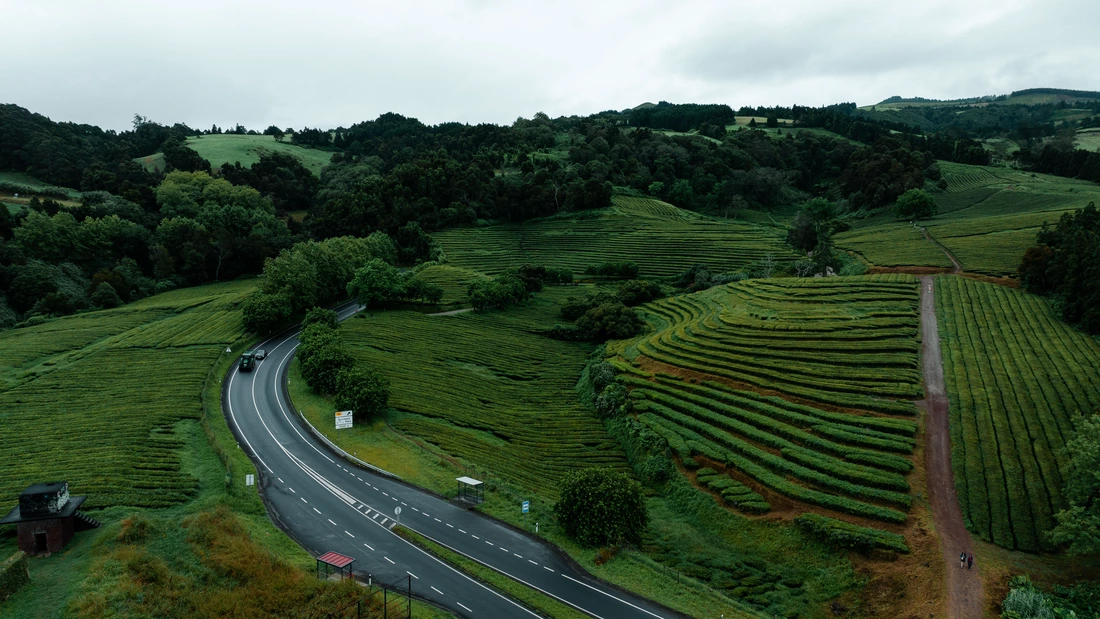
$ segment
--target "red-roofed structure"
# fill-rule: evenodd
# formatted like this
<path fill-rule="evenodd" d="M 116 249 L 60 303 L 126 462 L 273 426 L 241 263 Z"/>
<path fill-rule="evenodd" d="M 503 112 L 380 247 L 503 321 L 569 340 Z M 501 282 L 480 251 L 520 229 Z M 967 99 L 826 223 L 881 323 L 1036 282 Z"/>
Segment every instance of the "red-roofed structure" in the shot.
<path fill-rule="evenodd" d="M 317 572 L 319 578 L 328 578 L 333 572 L 331 568 L 335 568 L 336 572 L 340 574 L 341 578 L 349 578 L 352 574 L 352 565 L 356 559 L 331 551 L 317 557 Z"/>

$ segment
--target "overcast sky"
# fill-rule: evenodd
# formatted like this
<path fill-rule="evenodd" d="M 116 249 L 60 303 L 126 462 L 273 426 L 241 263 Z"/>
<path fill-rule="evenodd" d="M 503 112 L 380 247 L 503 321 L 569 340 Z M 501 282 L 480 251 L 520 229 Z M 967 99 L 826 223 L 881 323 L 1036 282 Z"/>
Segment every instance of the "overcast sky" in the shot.
<path fill-rule="evenodd" d="M 539 111 L 555 116 L 628 108 L 646 101 L 713 102 L 741 105 L 874 103 L 892 95 L 955 98 L 1039 87 L 1100 90 L 1100 0 L 677 0 L 559 0 L 540 2 L 484 0 L 297 1 L 75 2 L 46 0 L 0 0 L 0 102 L 17 104 L 53 118 L 125 130 L 136 112 L 162 123 L 184 122 L 194 127 L 245 125 L 249 128 L 349 125 L 392 110 L 433 124 L 446 121 L 508 123 Z"/>

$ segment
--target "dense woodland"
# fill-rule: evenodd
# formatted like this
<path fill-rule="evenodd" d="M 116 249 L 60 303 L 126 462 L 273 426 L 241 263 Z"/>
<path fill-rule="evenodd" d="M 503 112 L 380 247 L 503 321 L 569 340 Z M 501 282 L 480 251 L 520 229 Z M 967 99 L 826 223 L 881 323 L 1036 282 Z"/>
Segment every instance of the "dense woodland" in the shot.
<path fill-rule="evenodd" d="M 215 169 L 185 144 L 188 137 L 224 132 L 216 126 L 200 131 L 179 123 L 167 127 L 137 115 L 131 130 L 122 132 L 51 120 L 14 105 L 0 105 L 0 170 L 27 173 L 43 182 L 80 191 L 78 199 L 46 190 L 14 214 L 0 208 L 0 324 L 9 326 L 37 315 L 55 315 L 126 302 L 162 290 L 260 273 L 266 260 L 302 241 L 384 233 L 394 241 L 396 263 L 410 265 L 440 257 L 427 233 L 449 227 L 525 219 L 607 207 L 614 192 L 652 196 L 690 210 L 729 217 L 746 208 L 766 210 L 820 198 L 835 204 L 840 213 L 886 207 L 907 191 L 934 186 L 940 176 L 935 160 L 988 164 L 988 154 L 975 139 L 984 133 L 967 125 L 936 126 L 936 112 L 924 112 L 934 125 L 905 116 L 864 113 L 850 103 L 825 107 L 741 108 L 735 115 L 761 116 L 777 131 L 726 131 L 736 113 L 728 106 L 658 103 L 627 110 L 552 119 L 541 113 L 506 126 L 447 123 L 431 126 L 395 113 L 333 130 L 268 128 L 262 133 L 303 146 L 333 152 L 319 179 L 294 158 L 280 154 L 264 155 L 254 166 L 228 165 Z M 1100 154 L 1077 151 L 1064 140 L 1037 141 L 1019 152 L 1019 164 L 1057 174 L 1100 180 Z M 163 152 L 168 173 L 147 171 L 134 158 Z M 1018 106 L 1032 123 L 1058 111 L 1059 106 Z M 1011 114 L 989 105 L 981 114 L 997 114 L 1000 127 Z M 799 127 L 822 128 L 844 137 L 797 131 Z M 227 132 L 258 134 L 239 125 Z"/>

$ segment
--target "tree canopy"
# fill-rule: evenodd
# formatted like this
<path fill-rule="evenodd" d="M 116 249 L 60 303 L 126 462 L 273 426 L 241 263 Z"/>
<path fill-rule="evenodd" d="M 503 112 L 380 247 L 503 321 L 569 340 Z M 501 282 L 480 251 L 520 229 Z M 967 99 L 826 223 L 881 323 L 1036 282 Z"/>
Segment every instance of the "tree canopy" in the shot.
<path fill-rule="evenodd" d="M 648 515 L 640 484 L 623 473 L 597 468 L 577 471 L 568 474 L 561 484 L 559 501 L 554 505 L 554 511 L 567 535 L 583 545 L 593 547 L 626 542 L 639 543 L 648 523 Z"/>

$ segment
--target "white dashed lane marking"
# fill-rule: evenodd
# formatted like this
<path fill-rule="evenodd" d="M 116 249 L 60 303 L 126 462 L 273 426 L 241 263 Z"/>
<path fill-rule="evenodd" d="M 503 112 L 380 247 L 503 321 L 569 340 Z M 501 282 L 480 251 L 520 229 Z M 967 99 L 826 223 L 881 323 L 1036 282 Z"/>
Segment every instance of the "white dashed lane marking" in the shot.
<path fill-rule="evenodd" d="M 337 524 L 330 519 L 327 519 L 331 524 L 335 525 Z"/>
<path fill-rule="evenodd" d="M 314 507 L 313 509 L 316 513 L 320 515 L 321 513 L 318 509 Z"/>
<path fill-rule="evenodd" d="M 467 611 L 472 613 L 473 611 L 469 608 L 462 604 L 463 603 L 456 602 L 458 605 Z"/>
<path fill-rule="evenodd" d="M 431 586 L 429 587 L 438 593 L 438 594 L 443 595 L 443 593 L 439 590 L 433 586 Z"/>
<path fill-rule="evenodd" d="M 363 545 L 369 549 L 369 550 L 374 551 L 374 548 L 365 543 Z"/>
<path fill-rule="evenodd" d="M 384 557 L 385 560 L 395 565 L 395 562 L 388 558 L 389 557 Z"/>
<path fill-rule="evenodd" d="M 350 537 L 354 538 L 355 536 L 349 532 L 345 530 L 344 532 Z"/>
<path fill-rule="evenodd" d="M 407 570 L 407 574 L 413 578 L 418 580 L 418 577 L 414 574 L 408 571 Z"/>

